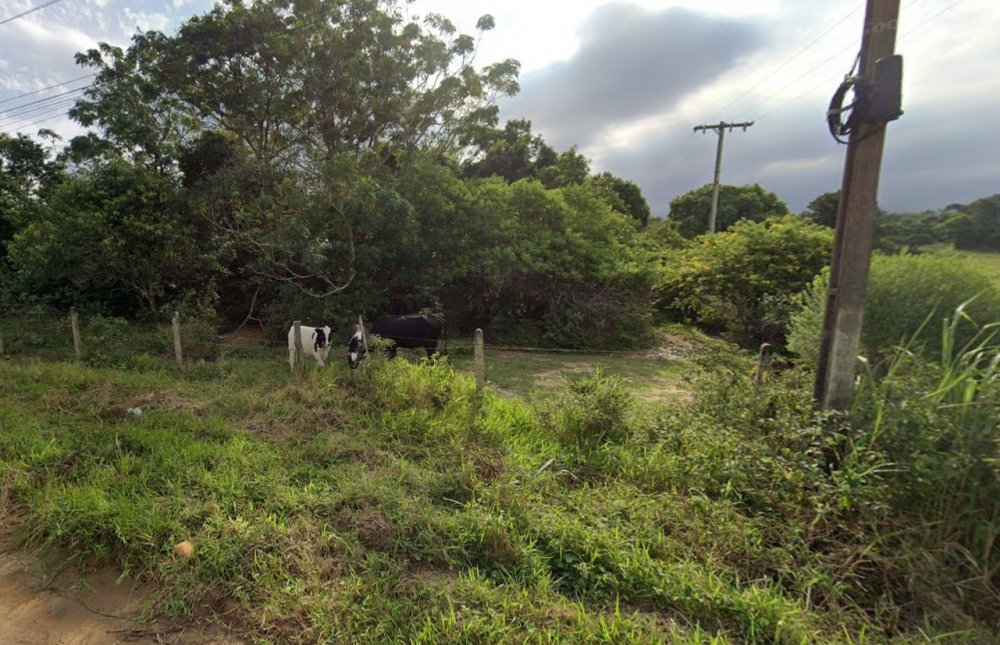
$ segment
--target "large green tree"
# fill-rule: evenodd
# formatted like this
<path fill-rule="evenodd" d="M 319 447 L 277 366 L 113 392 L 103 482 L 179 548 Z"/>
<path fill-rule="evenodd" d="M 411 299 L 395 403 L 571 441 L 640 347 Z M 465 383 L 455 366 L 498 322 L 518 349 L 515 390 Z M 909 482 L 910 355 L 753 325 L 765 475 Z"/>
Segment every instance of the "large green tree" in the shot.
<path fill-rule="evenodd" d="M 55 306 L 90 303 L 93 308 L 116 314 L 131 313 L 136 305 L 153 315 L 163 307 L 184 304 L 198 310 L 213 303 L 214 296 L 213 275 L 215 264 L 211 254 L 198 247 L 184 222 L 174 214 L 175 185 L 157 172 L 120 160 L 94 167 L 60 183 L 32 221 L 22 228 L 8 245 L 11 263 L 18 269 L 18 280 L 26 291 Z"/>
<path fill-rule="evenodd" d="M 774 193 L 766 190 L 757 184 L 743 186 L 721 185 L 720 189 L 716 222 L 716 232 L 723 232 L 740 220 L 762 221 L 771 216 L 781 216 L 790 213 L 787 205 Z M 676 198 L 670 202 L 669 219 L 675 223 L 679 232 L 686 237 L 693 237 L 707 232 L 713 189 L 711 183 Z"/>
<path fill-rule="evenodd" d="M 806 208 L 802 215 L 805 217 L 818 224 L 830 228 L 835 228 L 840 198 L 840 191 L 834 191 L 821 194 L 811 201 Z"/>

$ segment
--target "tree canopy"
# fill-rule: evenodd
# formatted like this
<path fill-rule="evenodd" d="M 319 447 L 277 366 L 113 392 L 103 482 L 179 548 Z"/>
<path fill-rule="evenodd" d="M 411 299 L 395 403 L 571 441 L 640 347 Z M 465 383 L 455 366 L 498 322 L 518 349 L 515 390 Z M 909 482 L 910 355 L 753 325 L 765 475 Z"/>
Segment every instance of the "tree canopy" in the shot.
<path fill-rule="evenodd" d="M 790 213 L 787 205 L 774 193 L 766 190 L 757 184 L 742 186 L 720 185 L 716 226 L 716 232 L 726 231 L 739 220 L 762 221 L 771 216 L 782 216 Z M 684 236 L 690 238 L 706 232 L 711 206 L 713 187 L 710 183 L 673 199 L 670 203 L 669 219 L 674 222 L 679 232 Z"/>

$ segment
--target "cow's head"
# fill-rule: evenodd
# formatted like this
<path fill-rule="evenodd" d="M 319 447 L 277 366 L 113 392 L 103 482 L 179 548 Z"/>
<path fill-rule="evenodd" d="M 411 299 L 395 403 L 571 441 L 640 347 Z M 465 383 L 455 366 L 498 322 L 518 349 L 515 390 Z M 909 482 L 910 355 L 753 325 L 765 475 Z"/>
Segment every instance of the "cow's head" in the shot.
<path fill-rule="evenodd" d="M 347 358 L 350 369 L 356 369 L 365 357 L 364 336 L 364 329 L 359 325 L 355 325 L 352 331 L 352 335 L 349 341 L 348 346 Z"/>
<path fill-rule="evenodd" d="M 331 329 L 328 325 L 321 328 L 315 328 L 314 332 L 314 348 L 315 354 L 325 360 L 328 354 L 329 350 L 331 335 Z"/>

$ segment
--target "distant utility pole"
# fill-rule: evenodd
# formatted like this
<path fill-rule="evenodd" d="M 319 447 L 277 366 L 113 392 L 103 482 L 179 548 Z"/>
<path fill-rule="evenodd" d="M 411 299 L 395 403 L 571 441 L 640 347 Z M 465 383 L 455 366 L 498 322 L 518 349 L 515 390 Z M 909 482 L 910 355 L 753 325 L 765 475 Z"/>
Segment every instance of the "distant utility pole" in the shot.
<path fill-rule="evenodd" d="M 726 129 L 742 128 L 744 132 L 750 127 L 754 125 L 753 121 L 740 123 L 731 123 L 721 122 L 715 125 L 701 125 L 693 127 L 695 132 L 700 131 L 704 133 L 710 130 L 715 130 L 718 134 L 718 141 L 714 175 L 713 194 L 708 229 L 710 233 L 714 233 L 716 228 L 716 219 L 717 213 L 720 182 L 720 173 L 723 148 L 724 134 Z"/>
<path fill-rule="evenodd" d="M 838 212 L 830 281 L 814 390 L 815 402 L 825 409 L 844 410 L 850 407 L 853 396 L 869 267 L 874 235 L 878 190 L 885 137 L 885 122 L 862 119 L 857 127 L 851 130 L 846 157 Z M 894 55 L 900 0 L 868 0 L 859 63 L 859 78 L 869 82 L 875 75 L 877 61 Z"/>

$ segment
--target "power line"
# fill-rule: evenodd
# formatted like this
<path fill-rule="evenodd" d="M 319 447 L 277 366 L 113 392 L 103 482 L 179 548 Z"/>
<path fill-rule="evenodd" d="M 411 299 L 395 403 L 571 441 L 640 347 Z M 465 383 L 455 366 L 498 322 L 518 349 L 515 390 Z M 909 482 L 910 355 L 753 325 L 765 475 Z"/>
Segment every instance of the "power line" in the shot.
<path fill-rule="evenodd" d="M 39 99 L 18 105 L 2 110 L 3 113 L 8 114 L 22 110 L 31 106 L 48 103 L 67 96 L 74 95 L 93 87 L 93 85 L 87 85 L 47 97 Z"/>
<path fill-rule="evenodd" d="M 4 129 L 10 131 L 19 131 L 60 118 L 64 117 L 66 113 L 60 113 L 34 121 L 22 124 L 17 124 L 10 126 L 3 126 Z"/>
<path fill-rule="evenodd" d="M 49 0 L 49 1 L 18 14 L 0 21 L 0 25 L 4 25 L 17 19 L 52 5 L 63 0 Z"/>
<path fill-rule="evenodd" d="M 838 73 L 794 97 L 756 115 L 754 119 L 759 120 L 765 115 L 772 113 L 810 94 L 820 88 L 840 78 L 842 74 Z M 905 37 L 917 31 L 964 1 L 965 0 L 956 0 L 955 2 L 927 18 L 900 35 L 900 40 Z M 801 77 L 805 78 L 832 60 L 857 45 L 857 40 L 842 49 L 812 68 Z M 768 96 L 752 105 L 748 112 L 765 104 L 791 86 L 789 85 Z M 903 9 L 908 9 L 921 0 L 913 0 Z"/>
<path fill-rule="evenodd" d="M 26 122 L 39 117 L 58 112 L 63 114 L 68 112 L 68 110 L 74 106 L 78 99 L 72 97 L 49 105 L 41 106 L 20 114 L 8 116 L 0 119 L 0 127 L 8 127 L 13 124 Z"/>
<path fill-rule="evenodd" d="M 902 34 L 901 38 L 911 34 L 930 22 L 949 11 L 959 4 L 960 4 L 965 0 L 957 0 L 942 10 L 932 15 L 912 28 Z"/>
<path fill-rule="evenodd" d="M 721 117 L 727 110 L 756 89 L 774 75 L 807 51 L 814 45 L 829 34 L 847 20 L 865 5 L 862 2 L 833 25 L 826 30 L 793 55 L 780 64 L 751 87 L 731 101 L 719 111 Z"/>
<path fill-rule="evenodd" d="M 96 73 L 92 73 L 76 78 L 72 79 L 33 91 L 28 92 L 12 97 L 6 99 L 0 100 L 0 104 L 11 102 L 22 98 L 40 93 L 48 90 L 57 88 L 75 82 L 96 76 Z"/>

